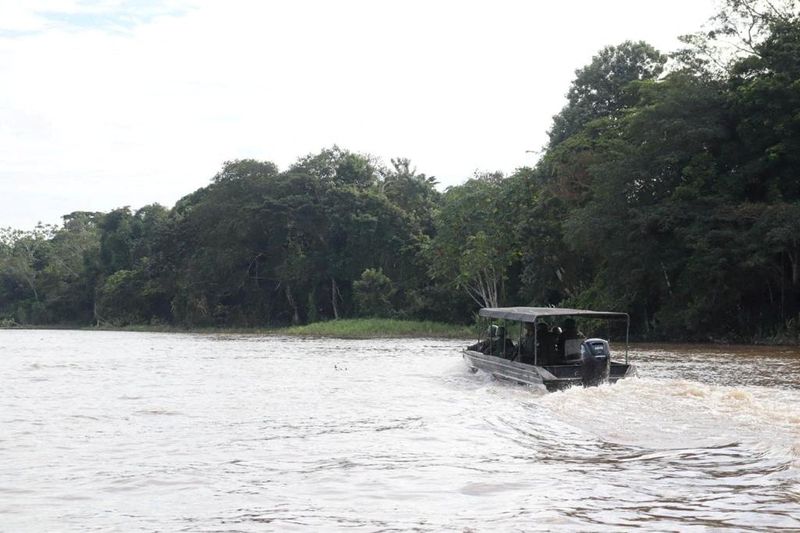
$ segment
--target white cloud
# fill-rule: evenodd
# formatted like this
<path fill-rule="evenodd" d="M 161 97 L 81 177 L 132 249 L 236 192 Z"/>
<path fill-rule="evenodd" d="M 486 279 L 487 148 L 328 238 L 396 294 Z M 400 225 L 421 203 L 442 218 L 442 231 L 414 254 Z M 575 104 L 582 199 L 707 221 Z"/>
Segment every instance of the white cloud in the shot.
<path fill-rule="evenodd" d="M 586 64 L 600 47 L 630 39 L 645 39 L 663 50 L 676 46 L 675 36 L 696 29 L 711 13 L 711 4 L 685 0 L 667 4 L 629 1 L 540 3 L 524 2 L 393 2 L 304 0 L 293 2 L 246 2 L 146 3 L 146 10 L 131 2 L 43 2 L 24 9 L 9 1 L 0 4 L 0 77 L 0 223 L 27 228 L 40 219 L 53 223 L 62 214 L 79 209 L 105 210 L 122 205 L 140 206 L 155 201 L 168 204 L 208 182 L 224 160 L 245 157 L 272 160 L 284 168 L 298 157 L 332 144 L 382 157 L 409 156 L 420 171 L 437 176 L 444 185 L 459 183 L 477 169 L 509 171 L 534 159 L 524 151 L 542 146 L 552 115 L 559 111 L 574 70 Z"/>

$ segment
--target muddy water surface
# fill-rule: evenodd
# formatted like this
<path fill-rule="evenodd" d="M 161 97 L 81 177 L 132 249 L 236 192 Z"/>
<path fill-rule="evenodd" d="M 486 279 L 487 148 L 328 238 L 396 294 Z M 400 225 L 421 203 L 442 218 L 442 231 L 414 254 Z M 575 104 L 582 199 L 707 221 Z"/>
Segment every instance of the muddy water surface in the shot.
<path fill-rule="evenodd" d="M 800 530 L 800 354 L 794 349 L 678 346 L 636 346 L 631 355 L 640 376 L 611 386 L 549 393 L 468 373 L 459 353 L 463 341 L 355 341 L 247 336 L 54 331 L 0 331 L 0 531 L 615 531 L 632 528 L 663 531 L 752 530 Z"/>

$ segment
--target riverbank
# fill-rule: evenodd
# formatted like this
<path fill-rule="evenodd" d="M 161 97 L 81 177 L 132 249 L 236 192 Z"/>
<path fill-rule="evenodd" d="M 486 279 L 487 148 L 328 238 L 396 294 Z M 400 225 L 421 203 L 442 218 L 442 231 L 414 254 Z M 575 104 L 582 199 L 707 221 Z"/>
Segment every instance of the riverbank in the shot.
<path fill-rule="evenodd" d="M 450 324 L 428 321 L 418 321 L 369 318 L 371 319 L 349 319 L 320 322 L 277 330 L 278 333 L 290 335 L 335 337 L 346 338 L 399 338 L 422 337 L 463 339 L 475 337 L 474 328 L 467 326 Z"/>
<path fill-rule="evenodd" d="M 108 325 L 84 327 L 58 325 L 46 326 L 31 326 L 17 325 L 6 329 L 75 329 L 93 331 L 114 331 L 217 334 L 245 334 L 276 335 L 365 339 L 374 338 L 439 338 L 468 339 L 475 337 L 474 329 L 468 326 L 426 321 L 383 319 L 344 319 L 320 322 L 299 326 L 273 328 L 265 327 L 183 327 L 168 325 L 140 325 L 112 326 Z"/>
<path fill-rule="evenodd" d="M 127 331 L 214 333 L 233 333 L 341 338 L 432 338 L 471 338 L 475 336 L 473 329 L 467 326 L 425 321 L 366 318 L 364 319 L 345 319 L 326 321 L 297 326 L 274 328 L 178 328 L 171 326 L 159 326 L 137 325 L 115 328 L 102 327 L 93 329 L 107 329 Z"/>

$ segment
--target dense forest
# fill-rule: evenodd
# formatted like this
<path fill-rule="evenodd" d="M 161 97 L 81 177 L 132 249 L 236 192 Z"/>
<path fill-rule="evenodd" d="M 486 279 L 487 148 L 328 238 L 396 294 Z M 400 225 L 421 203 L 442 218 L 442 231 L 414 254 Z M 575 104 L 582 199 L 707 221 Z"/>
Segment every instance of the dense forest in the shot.
<path fill-rule="evenodd" d="M 684 37 L 685 48 L 666 56 L 642 41 L 606 47 L 575 74 L 565 106 L 550 126 L 549 141 L 537 165 L 510 174 L 486 173 L 439 193 L 434 178 L 417 171 L 407 159 L 395 159 L 388 166 L 371 157 L 335 147 L 301 158 L 286 171 L 269 162 L 242 160 L 227 162 L 208 185 L 180 199 L 172 209 L 155 204 L 133 211 L 126 206 L 109 212 L 73 212 L 63 217 L 63 225 L 0 231 L 0 322 L 7 324 L 257 326 L 301 323 L 355 316 L 383 316 L 469 323 L 479 306 L 527 305 L 587 307 L 630 312 L 634 336 L 641 339 L 798 341 L 800 322 L 800 20 L 795 2 L 777 4 L 751 0 L 729 0 L 704 31 Z"/>

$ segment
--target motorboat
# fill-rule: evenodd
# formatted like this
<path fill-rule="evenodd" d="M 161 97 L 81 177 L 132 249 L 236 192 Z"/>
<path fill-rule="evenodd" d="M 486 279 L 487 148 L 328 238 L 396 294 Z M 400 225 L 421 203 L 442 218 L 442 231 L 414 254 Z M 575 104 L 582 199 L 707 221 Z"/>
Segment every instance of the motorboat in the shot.
<path fill-rule="evenodd" d="M 591 386 L 608 382 L 612 383 L 635 374 L 635 366 L 628 362 L 630 318 L 627 313 L 543 307 L 480 308 L 479 315 L 484 323 L 489 323 L 489 327 L 481 327 L 481 336 L 477 343 L 463 350 L 463 356 L 472 371 L 482 370 L 498 378 L 530 385 L 544 385 L 550 392 L 573 386 Z M 625 339 L 624 361 L 611 359 L 611 334 L 621 337 L 623 330 Z M 591 331 L 605 330 L 610 334 L 605 338 L 584 336 L 581 327 Z"/>

